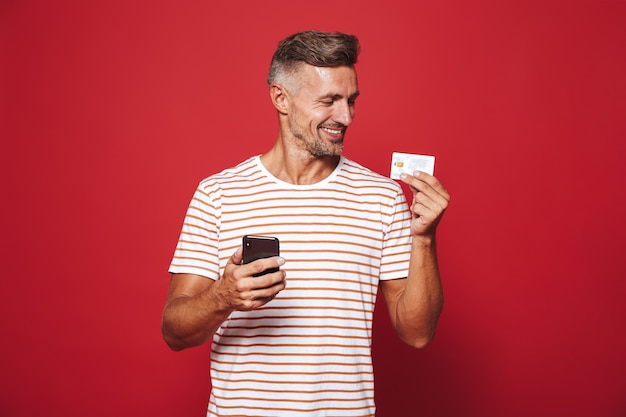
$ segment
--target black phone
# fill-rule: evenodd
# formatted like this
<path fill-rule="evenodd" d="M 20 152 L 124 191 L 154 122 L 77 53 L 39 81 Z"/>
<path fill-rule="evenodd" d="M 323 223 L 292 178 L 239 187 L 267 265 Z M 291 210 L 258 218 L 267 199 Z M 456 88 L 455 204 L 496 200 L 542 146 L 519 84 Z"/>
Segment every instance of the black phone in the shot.
<path fill-rule="evenodd" d="M 280 252 L 279 247 L 279 239 L 271 236 L 259 236 L 247 235 L 242 238 L 243 242 L 243 263 L 246 264 L 258 259 L 271 257 L 275 256 L 279 256 Z M 279 268 L 270 268 L 260 273 L 254 274 L 255 277 L 264 275 L 268 273 L 277 272 Z"/>

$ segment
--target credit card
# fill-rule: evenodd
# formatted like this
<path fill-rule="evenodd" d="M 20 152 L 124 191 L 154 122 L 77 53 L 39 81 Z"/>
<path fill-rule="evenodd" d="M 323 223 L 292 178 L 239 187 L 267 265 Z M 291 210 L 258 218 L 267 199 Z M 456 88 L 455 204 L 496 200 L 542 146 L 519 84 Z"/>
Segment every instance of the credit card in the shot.
<path fill-rule="evenodd" d="M 412 175 L 414 171 L 418 170 L 433 175 L 434 169 L 435 157 L 428 155 L 411 154 L 407 153 L 393 152 L 392 158 L 390 178 L 395 179 L 399 179 L 402 173 L 406 173 Z"/>

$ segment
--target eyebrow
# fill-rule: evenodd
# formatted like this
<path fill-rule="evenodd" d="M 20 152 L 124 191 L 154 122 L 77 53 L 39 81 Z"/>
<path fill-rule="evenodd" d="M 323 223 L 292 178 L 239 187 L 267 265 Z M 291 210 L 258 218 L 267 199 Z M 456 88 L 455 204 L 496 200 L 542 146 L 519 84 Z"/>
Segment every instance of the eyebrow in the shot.
<path fill-rule="evenodd" d="M 328 93 L 328 94 L 321 96 L 320 99 L 329 98 L 336 100 L 344 98 L 344 96 L 340 94 L 334 94 Z M 360 91 L 357 90 L 356 92 L 349 97 L 348 98 L 349 100 L 353 100 L 360 96 Z"/>

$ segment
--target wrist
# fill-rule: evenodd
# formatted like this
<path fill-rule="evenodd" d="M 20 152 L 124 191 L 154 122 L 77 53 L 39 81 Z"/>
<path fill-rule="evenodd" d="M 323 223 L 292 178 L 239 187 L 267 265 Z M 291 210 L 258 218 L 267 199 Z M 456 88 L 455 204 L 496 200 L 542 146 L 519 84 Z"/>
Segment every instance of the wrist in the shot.
<path fill-rule="evenodd" d="M 221 290 L 223 283 L 222 278 L 220 278 L 210 287 L 208 289 L 206 294 L 207 300 L 207 305 L 212 306 L 214 313 L 225 315 L 229 315 L 233 310 L 232 306 L 228 301 L 226 297 Z"/>
<path fill-rule="evenodd" d="M 412 238 L 412 246 L 415 248 L 430 248 L 434 246 L 435 246 L 435 236 L 433 235 L 413 235 Z"/>

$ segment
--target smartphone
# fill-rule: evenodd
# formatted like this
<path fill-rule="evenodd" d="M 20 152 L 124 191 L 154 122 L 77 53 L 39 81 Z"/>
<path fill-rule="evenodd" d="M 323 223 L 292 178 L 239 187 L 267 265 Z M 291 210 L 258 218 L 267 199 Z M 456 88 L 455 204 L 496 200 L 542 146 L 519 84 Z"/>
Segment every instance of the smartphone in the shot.
<path fill-rule="evenodd" d="M 279 247 L 279 239 L 271 236 L 259 236 L 247 235 L 242 238 L 243 242 L 243 263 L 246 264 L 258 259 L 271 257 L 280 255 Z M 255 277 L 278 271 L 278 268 L 270 268 L 260 273 L 254 274 Z"/>

